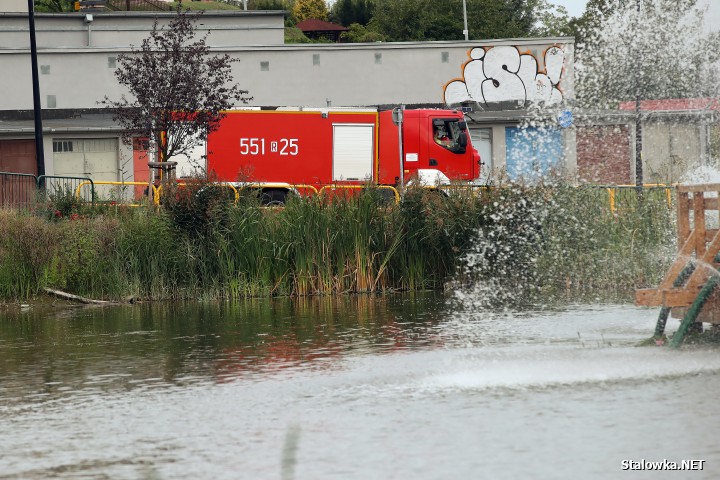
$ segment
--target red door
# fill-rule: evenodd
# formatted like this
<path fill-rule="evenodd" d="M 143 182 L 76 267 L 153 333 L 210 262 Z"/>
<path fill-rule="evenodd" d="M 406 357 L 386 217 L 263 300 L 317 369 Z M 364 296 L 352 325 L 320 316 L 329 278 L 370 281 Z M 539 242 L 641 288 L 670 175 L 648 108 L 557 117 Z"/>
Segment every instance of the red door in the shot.
<path fill-rule="evenodd" d="M 0 176 L 0 205 L 15 206 L 28 205 L 34 200 L 36 185 L 34 177 L 12 175 L 12 173 L 20 173 L 37 175 L 37 167 L 34 140 L 2 140 L 0 144 L 0 172 L 4 172 Z"/>

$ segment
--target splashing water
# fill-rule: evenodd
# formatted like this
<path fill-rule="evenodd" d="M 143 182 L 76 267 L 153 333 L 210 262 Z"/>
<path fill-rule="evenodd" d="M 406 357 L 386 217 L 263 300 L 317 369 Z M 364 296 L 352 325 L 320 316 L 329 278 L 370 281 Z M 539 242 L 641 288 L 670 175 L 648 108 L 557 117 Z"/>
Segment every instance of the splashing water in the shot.
<path fill-rule="evenodd" d="M 714 166 L 706 165 L 702 165 L 685 173 L 680 180 L 680 183 L 684 185 L 705 184 L 720 184 L 720 170 Z M 716 192 L 709 192 L 710 194 L 717 195 Z"/>

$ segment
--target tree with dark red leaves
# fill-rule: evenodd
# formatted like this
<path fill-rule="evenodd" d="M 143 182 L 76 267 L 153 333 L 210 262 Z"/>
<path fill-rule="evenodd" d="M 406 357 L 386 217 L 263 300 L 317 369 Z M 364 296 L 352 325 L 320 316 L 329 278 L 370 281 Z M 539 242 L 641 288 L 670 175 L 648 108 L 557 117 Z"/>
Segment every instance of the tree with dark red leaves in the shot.
<path fill-rule="evenodd" d="M 158 150 L 158 159 L 164 162 L 179 154 L 191 155 L 192 150 L 207 139 L 207 135 L 218 127 L 218 121 L 224 117 L 223 112 L 241 104 L 247 104 L 252 98 L 232 80 L 232 63 L 239 61 L 227 55 L 210 55 L 206 40 L 209 33 L 198 39 L 196 24 L 199 14 L 178 8 L 176 16 L 165 26 L 160 27 L 156 18 L 152 31 L 139 48 L 132 47 L 132 53 L 120 55 L 115 75 L 119 83 L 128 89 L 130 96 L 122 95 L 118 102 L 107 97 L 100 103 L 115 110 L 115 119 L 124 127 L 123 141 L 130 142 L 135 137 L 147 137 Z"/>

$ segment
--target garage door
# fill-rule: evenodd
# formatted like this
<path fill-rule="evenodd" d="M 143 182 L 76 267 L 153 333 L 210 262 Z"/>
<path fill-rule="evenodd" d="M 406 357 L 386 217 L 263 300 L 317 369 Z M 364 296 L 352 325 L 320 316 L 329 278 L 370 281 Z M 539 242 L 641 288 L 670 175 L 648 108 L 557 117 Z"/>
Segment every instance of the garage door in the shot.
<path fill-rule="evenodd" d="M 37 169 L 34 140 L 5 140 L 0 142 L 0 172 L 22 173 L 36 175 Z M 0 179 L 0 205 L 7 206 L 15 206 L 28 205 L 34 200 L 36 183 L 33 177 L 16 176 L 11 174 L 1 174 Z"/>
<path fill-rule="evenodd" d="M 58 176 L 66 176 L 89 177 L 94 181 L 111 181 L 115 182 L 119 180 L 118 157 L 118 138 L 103 138 L 101 139 L 57 139 L 53 141 L 54 173 Z M 117 194 L 117 187 L 103 186 L 96 186 L 96 193 L 100 199 L 108 199 Z"/>

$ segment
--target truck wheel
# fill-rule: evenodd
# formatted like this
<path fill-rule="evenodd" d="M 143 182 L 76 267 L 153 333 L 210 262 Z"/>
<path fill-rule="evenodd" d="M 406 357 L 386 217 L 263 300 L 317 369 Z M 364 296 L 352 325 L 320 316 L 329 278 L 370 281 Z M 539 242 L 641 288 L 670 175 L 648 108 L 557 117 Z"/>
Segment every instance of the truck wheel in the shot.
<path fill-rule="evenodd" d="M 285 204 L 287 197 L 288 191 L 281 189 L 263 189 L 260 199 L 263 206 L 281 206 Z"/>

